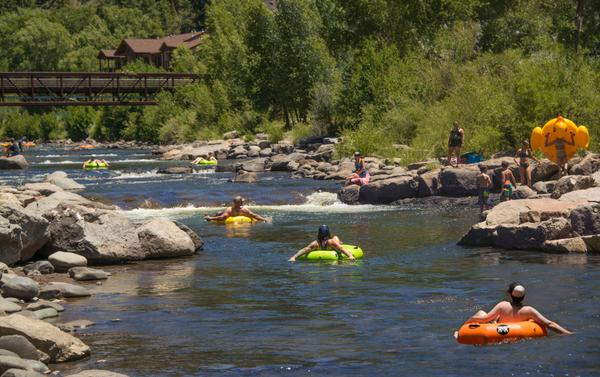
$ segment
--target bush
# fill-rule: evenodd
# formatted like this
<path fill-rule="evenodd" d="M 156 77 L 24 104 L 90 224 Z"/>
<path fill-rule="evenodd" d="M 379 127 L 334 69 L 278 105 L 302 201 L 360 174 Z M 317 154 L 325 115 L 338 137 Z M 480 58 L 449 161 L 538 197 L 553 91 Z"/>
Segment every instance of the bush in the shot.
<path fill-rule="evenodd" d="M 278 121 L 270 121 L 272 122 L 267 122 L 261 125 L 261 130 L 269 135 L 269 140 L 273 143 L 277 143 L 284 139 L 284 131 L 285 123 Z"/>

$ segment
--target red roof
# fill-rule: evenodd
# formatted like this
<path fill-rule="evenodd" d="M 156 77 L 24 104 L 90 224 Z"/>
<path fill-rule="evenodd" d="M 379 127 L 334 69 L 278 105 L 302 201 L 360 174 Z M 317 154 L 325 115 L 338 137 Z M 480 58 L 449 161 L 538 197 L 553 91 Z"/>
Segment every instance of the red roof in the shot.
<path fill-rule="evenodd" d="M 101 49 L 98 55 L 98 58 L 111 59 L 115 59 L 120 57 L 120 56 L 115 54 L 116 50 L 112 49 Z"/>

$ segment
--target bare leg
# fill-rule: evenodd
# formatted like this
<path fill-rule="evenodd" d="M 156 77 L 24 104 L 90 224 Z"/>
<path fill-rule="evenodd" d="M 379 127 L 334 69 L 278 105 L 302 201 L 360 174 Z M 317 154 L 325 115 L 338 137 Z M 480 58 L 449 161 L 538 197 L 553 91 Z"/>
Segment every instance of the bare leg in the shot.
<path fill-rule="evenodd" d="M 458 168 L 460 163 L 461 147 L 456 147 L 455 150 L 457 160 L 456 165 L 457 169 Z"/>
<path fill-rule="evenodd" d="M 533 183 L 532 180 L 532 169 L 530 165 L 526 170 L 527 183 L 526 184 L 531 187 Z"/>
<path fill-rule="evenodd" d="M 522 185 L 526 185 L 527 183 L 526 169 L 523 168 L 519 166 L 519 169 L 520 181 Z"/>

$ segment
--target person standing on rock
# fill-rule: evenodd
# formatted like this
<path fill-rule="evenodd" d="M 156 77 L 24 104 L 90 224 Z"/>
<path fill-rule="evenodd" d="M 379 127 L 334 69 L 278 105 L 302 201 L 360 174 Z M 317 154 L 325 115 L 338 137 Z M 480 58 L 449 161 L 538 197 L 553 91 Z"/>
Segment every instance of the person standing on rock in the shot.
<path fill-rule="evenodd" d="M 546 318 L 537 310 L 530 306 L 523 306 L 522 302 L 525 297 L 525 289 L 523 285 L 517 282 L 514 282 L 509 285 L 507 292 L 511 301 L 503 301 L 499 303 L 488 313 L 480 310 L 466 322 L 488 323 L 494 321 L 498 323 L 505 323 L 518 322 L 532 320 L 545 327 L 563 335 L 569 335 L 573 333 L 554 322 Z"/>
<path fill-rule="evenodd" d="M 571 141 L 568 141 L 562 138 L 557 138 L 553 141 L 549 143 L 549 138 L 550 134 L 548 132 L 545 136 L 545 146 L 555 145 L 556 150 L 556 161 L 559 168 L 559 178 L 567 174 L 567 165 L 568 161 L 565 149 L 565 145 L 575 145 L 575 133 L 571 132 Z"/>
<path fill-rule="evenodd" d="M 454 121 L 452 130 L 450 132 L 448 143 L 448 164 L 452 166 L 458 167 L 460 158 L 461 150 L 464 145 L 464 131 L 459 125 L 459 121 Z M 453 159 L 455 160 L 455 164 L 453 164 Z"/>
<path fill-rule="evenodd" d="M 345 186 L 351 185 L 352 184 L 356 184 L 360 186 L 368 184 L 370 180 L 370 176 L 368 172 L 365 167 L 364 161 L 360 152 L 354 152 L 355 165 L 355 169 L 352 175 L 346 177 Z"/>
<path fill-rule="evenodd" d="M 516 186 L 516 180 L 512 172 L 509 167 L 509 163 L 506 161 L 502 161 L 501 167 L 502 165 L 501 178 L 502 186 L 501 201 L 505 201 L 512 200 L 513 191 Z"/>
<path fill-rule="evenodd" d="M 12 139 L 11 137 L 9 146 L 7 147 L 6 156 L 6 157 L 10 157 L 19 155 L 20 153 L 18 144 L 13 137 Z"/>
<path fill-rule="evenodd" d="M 532 186 L 531 169 L 529 159 L 533 159 L 535 161 L 539 163 L 540 161 L 533 154 L 528 141 L 523 141 L 521 148 L 517 150 L 515 157 L 515 162 L 519 167 L 520 181 L 522 185 Z"/>
<path fill-rule="evenodd" d="M 318 230 L 317 240 L 313 241 L 307 246 L 300 250 L 289 259 L 289 261 L 294 262 L 297 258 L 310 252 L 314 250 L 336 250 L 337 252 L 345 254 L 349 259 L 350 261 L 354 261 L 355 259 L 351 252 L 342 246 L 342 242 L 340 240 L 337 236 L 331 236 L 329 228 L 327 225 L 321 225 Z"/>
<path fill-rule="evenodd" d="M 493 185 L 490 175 L 486 174 L 487 170 L 487 166 L 483 164 L 478 165 L 481 173 L 477 175 L 478 199 L 478 203 L 480 206 L 480 212 L 489 209 L 489 200 L 490 190 Z"/>
<path fill-rule="evenodd" d="M 254 213 L 248 208 L 244 206 L 244 199 L 240 196 L 236 196 L 233 200 L 232 206 L 228 207 L 221 213 L 214 216 L 205 215 L 204 218 L 208 221 L 223 221 L 230 217 L 245 216 L 258 221 L 268 222 L 269 220 L 264 217 Z"/>

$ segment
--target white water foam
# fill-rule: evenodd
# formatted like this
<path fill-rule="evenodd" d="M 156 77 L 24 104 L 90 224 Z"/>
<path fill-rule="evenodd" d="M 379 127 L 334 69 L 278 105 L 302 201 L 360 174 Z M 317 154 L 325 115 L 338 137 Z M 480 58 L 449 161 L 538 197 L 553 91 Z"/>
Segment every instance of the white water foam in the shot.
<path fill-rule="evenodd" d="M 305 212 L 312 213 L 316 212 L 325 213 L 351 213 L 372 212 L 396 210 L 398 207 L 387 205 L 348 205 L 338 201 L 336 193 L 324 192 L 316 192 L 306 197 L 306 203 L 294 205 L 251 205 L 252 210 L 263 211 L 290 212 Z M 213 213 L 225 209 L 222 207 L 204 206 L 196 206 L 191 205 L 183 207 L 176 207 L 156 209 L 135 209 L 122 212 L 132 220 L 142 220 L 157 217 L 184 218 L 199 213 Z"/>
<path fill-rule="evenodd" d="M 83 164 L 83 163 L 85 159 L 80 160 L 82 161 L 75 161 L 69 160 L 57 161 L 45 160 L 41 162 L 36 163 L 42 165 L 64 165 Z M 124 160 L 106 161 L 110 164 L 119 163 L 142 163 L 155 162 L 158 160 L 152 159 L 133 159 L 131 160 Z"/>

